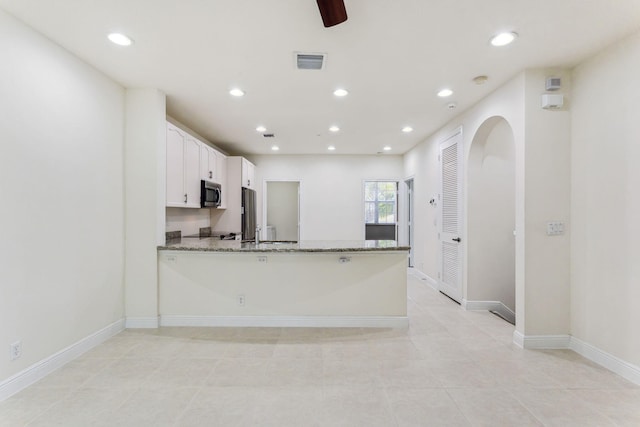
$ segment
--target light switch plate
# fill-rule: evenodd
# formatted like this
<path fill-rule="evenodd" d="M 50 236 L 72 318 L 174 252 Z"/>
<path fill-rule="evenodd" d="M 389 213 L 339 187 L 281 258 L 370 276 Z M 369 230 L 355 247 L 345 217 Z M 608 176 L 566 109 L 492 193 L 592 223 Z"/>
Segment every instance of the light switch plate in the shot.
<path fill-rule="evenodd" d="M 563 235 L 564 233 L 564 223 L 560 221 L 554 221 L 552 222 L 548 222 L 547 225 L 547 235 L 550 236 Z"/>

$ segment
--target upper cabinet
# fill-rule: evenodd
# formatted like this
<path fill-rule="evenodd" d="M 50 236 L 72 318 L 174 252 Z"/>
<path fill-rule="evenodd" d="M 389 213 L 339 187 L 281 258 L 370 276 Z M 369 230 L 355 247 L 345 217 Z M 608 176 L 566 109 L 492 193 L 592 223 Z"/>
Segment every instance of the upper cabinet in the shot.
<path fill-rule="evenodd" d="M 172 124 L 167 122 L 167 128 L 166 205 L 168 207 L 200 208 L 200 195 L 201 179 L 221 184 L 222 188 L 222 202 L 220 208 L 226 207 L 225 189 L 226 177 L 226 156 Z"/>
<path fill-rule="evenodd" d="M 217 159 L 216 150 L 209 146 L 203 143 L 200 147 L 200 179 L 215 182 L 219 182 L 216 180 L 218 175 L 217 164 Z"/>
<path fill-rule="evenodd" d="M 217 180 L 216 182 L 220 184 L 222 189 L 221 199 L 221 203 L 218 209 L 223 209 L 227 208 L 227 156 L 221 153 L 217 152 L 216 155 L 216 162 Z"/>
<path fill-rule="evenodd" d="M 186 200 L 187 207 L 200 207 L 200 179 L 199 175 L 200 153 L 200 145 L 199 141 L 188 135 L 185 137 L 185 157 L 184 161 L 185 169 L 185 188 L 187 197 Z"/>
<path fill-rule="evenodd" d="M 174 207 L 200 208 L 199 164 L 200 158 L 200 146 L 199 142 L 178 128 L 168 122 L 167 127 L 167 152 L 166 175 L 167 183 L 166 206 Z"/>
<path fill-rule="evenodd" d="M 242 176 L 241 186 L 255 190 L 256 189 L 255 176 L 255 165 L 243 157 L 241 160 L 241 178 Z"/>

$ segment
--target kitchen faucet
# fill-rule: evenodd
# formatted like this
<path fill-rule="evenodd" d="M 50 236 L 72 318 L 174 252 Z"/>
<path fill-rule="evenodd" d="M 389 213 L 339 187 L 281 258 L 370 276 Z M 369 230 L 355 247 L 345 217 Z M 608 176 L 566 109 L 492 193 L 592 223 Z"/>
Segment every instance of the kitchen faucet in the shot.
<path fill-rule="evenodd" d="M 256 226 L 255 235 L 255 244 L 258 245 L 260 243 L 259 234 L 261 230 L 261 228 L 260 226 Z"/>

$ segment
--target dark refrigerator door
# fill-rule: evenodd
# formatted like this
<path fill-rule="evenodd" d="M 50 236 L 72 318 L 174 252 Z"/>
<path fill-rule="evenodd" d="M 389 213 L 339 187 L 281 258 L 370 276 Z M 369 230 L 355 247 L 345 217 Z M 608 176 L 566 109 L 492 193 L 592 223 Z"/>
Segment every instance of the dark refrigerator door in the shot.
<path fill-rule="evenodd" d="M 254 190 L 242 188 L 242 240 L 255 240 L 256 220 L 256 194 Z"/>

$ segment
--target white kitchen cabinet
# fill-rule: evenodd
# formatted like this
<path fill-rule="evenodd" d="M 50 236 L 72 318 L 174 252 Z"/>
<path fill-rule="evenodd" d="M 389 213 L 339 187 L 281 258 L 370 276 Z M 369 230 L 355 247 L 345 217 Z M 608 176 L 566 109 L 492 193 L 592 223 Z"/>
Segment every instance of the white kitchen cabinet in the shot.
<path fill-rule="evenodd" d="M 216 163 L 217 181 L 214 181 L 221 185 L 222 191 L 221 203 L 218 209 L 223 209 L 227 207 L 226 185 L 227 181 L 227 156 L 223 155 L 222 153 L 216 152 Z"/>
<path fill-rule="evenodd" d="M 245 158 L 238 156 L 225 157 L 226 178 L 226 182 L 222 183 L 222 202 L 226 210 L 216 212 L 215 225 L 215 230 L 219 231 L 234 232 L 239 233 L 242 229 L 241 225 L 242 211 L 242 187 L 257 189 L 258 186 L 255 180 L 255 166 Z"/>
<path fill-rule="evenodd" d="M 171 207 L 200 208 L 200 143 L 196 140 L 172 124 L 167 123 L 167 147 L 166 178 L 167 182 L 166 201 L 166 206 Z"/>
<path fill-rule="evenodd" d="M 255 166 L 251 162 L 244 158 L 242 158 L 241 163 L 241 186 L 255 190 L 256 190 L 255 175 Z"/>
<path fill-rule="evenodd" d="M 218 178 L 219 174 L 217 168 L 217 156 L 218 154 L 216 150 L 209 146 L 201 142 L 200 151 L 200 179 L 214 182 L 219 183 Z"/>
<path fill-rule="evenodd" d="M 201 191 L 199 170 L 200 162 L 200 143 L 195 139 L 187 135 L 185 143 L 185 181 L 186 203 L 187 207 L 200 208 L 200 191 Z"/>
<path fill-rule="evenodd" d="M 183 206 L 185 197 L 184 184 L 184 134 L 172 125 L 168 124 L 167 129 L 166 154 L 167 158 L 166 165 L 166 206 Z"/>
<path fill-rule="evenodd" d="M 227 170 L 226 162 L 228 157 L 213 148 L 201 142 L 200 161 L 200 178 L 220 184 L 222 189 L 221 205 L 217 208 L 222 209 L 226 208 L 226 192 Z"/>

